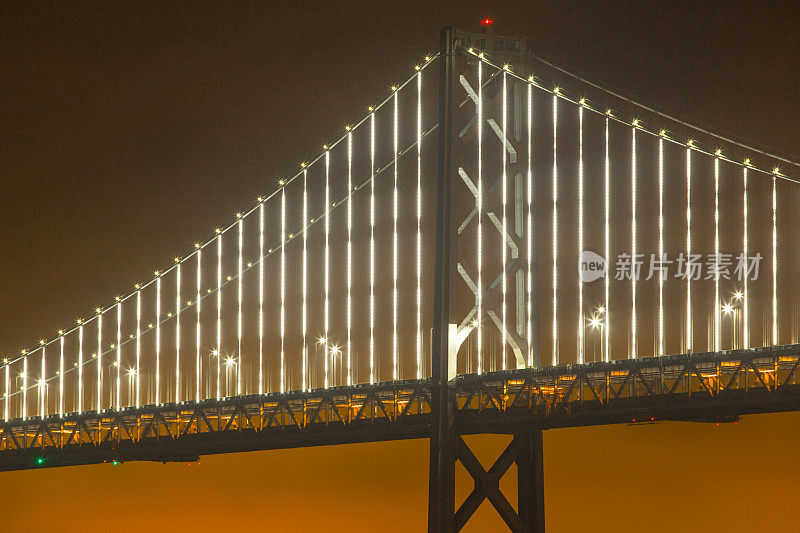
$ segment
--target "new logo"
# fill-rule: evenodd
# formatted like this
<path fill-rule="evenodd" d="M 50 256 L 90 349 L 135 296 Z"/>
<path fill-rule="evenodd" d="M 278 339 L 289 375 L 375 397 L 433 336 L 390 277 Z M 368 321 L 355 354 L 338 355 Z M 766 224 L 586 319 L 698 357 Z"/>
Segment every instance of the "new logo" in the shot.
<path fill-rule="evenodd" d="M 597 253 L 588 250 L 582 252 L 580 258 L 580 278 L 583 283 L 588 283 L 604 277 L 607 271 L 607 267 L 606 260 Z"/>

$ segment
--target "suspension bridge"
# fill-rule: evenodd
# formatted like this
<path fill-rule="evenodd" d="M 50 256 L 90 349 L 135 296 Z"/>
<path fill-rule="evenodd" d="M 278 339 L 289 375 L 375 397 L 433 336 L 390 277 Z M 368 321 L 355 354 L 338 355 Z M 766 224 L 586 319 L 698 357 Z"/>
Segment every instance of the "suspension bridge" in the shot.
<path fill-rule="evenodd" d="M 552 428 L 668 420 L 727 423 L 745 414 L 800 410 L 800 236 L 796 219 L 800 201 L 800 164 L 696 127 L 576 77 L 539 58 L 527 39 L 445 28 L 439 51 L 422 59 L 412 73 L 291 176 L 142 281 L 34 346 L 3 355 L 0 471 L 128 461 L 194 461 L 206 454 L 428 437 L 431 441 L 429 530 L 458 531 L 486 498 L 513 531 L 540 531 L 544 526 L 542 431 Z M 493 466 L 484 469 L 460 436 L 480 433 L 510 433 L 514 438 Z M 460 461 L 476 483 L 465 502 L 455 502 L 455 462 Z M 499 479 L 517 465 L 519 501 L 513 506 L 499 490 Z"/>

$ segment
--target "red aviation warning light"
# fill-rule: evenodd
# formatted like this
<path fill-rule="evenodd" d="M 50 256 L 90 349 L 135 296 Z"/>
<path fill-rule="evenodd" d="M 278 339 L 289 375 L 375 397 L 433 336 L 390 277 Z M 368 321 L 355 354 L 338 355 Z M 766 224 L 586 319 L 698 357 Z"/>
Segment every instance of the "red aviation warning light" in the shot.
<path fill-rule="evenodd" d="M 494 20 L 489 18 L 484 18 L 486 19 L 481 20 L 480 25 L 486 27 L 494 24 Z"/>

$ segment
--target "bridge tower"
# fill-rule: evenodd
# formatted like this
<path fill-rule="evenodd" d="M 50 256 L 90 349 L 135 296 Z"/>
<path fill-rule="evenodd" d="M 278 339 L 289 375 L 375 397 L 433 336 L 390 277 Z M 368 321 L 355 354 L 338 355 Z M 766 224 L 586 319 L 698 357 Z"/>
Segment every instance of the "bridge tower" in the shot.
<path fill-rule="evenodd" d="M 541 427 L 531 427 L 513 434 L 512 441 L 488 470 L 482 466 L 461 436 L 471 432 L 458 417 L 452 383 L 464 363 L 459 355 L 462 344 L 471 335 L 478 351 L 477 369 L 466 366 L 465 371 L 501 370 L 481 367 L 481 350 L 487 343 L 480 336 L 493 334 L 502 339 L 502 368 L 541 367 L 538 306 L 530 297 L 531 281 L 538 279 L 536 231 L 530 231 L 530 209 L 535 203 L 528 178 L 529 169 L 517 155 L 525 153 L 524 112 L 526 105 L 523 83 L 504 76 L 474 80 L 475 61 L 465 51 L 472 46 L 495 51 L 493 57 L 513 61 L 514 65 L 525 66 L 532 47 L 528 38 L 509 38 L 493 34 L 490 20 L 485 20 L 482 32 L 468 32 L 453 28 L 443 28 L 440 39 L 439 134 L 434 299 L 432 341 L 433 425 L 430 443 L 429 528 L 431 532 L 459 531 L 486 498 L 512 531 L 544 531 L 543 452 Z M 475 482 L 473 492 L 455 509 L 455 469 L 459 460 Z M 500 491 L 498 482 L 514 463 L 518 467 L 518 505 L 516 511 Z M 468 148 L 483 144 L 494 157 L 493 172 L 483 172 L 482 161 L 475 162 Z M 483 260 L 480 249 L 488 234 L 506 246 L 502 254 L 490 253 Z"/>

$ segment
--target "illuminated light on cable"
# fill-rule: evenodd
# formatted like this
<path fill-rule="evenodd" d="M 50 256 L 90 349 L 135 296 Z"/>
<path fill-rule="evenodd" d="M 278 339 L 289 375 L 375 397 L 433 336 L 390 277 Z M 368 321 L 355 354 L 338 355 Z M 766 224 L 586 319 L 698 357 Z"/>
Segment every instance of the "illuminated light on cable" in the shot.
<path fill-rule="evenodd" d="M 416 269 L 417 273 L 416 294 L 416 351 L 417 379 L 422 379 L 422 327 L 421 323 L 422 303 L 421 289 L 422 277 L 422 243 L 421 238 L 422 197 L 422 87 L 421 72 L 417 73 L 417 172 L 417 195 L 416 200 L 417 206 L 417 230 Z"/>
<path fill-rule="evenodd" d="M 533 104 L 532 93 L 532 86 L 529 82 L 527 86 L 527 128 L 528 132 L 527 147 L 527 269 L 526 336 L 528 343 L 528 351 L 526 361 L 527 366 L 531 366 L 533 356 L 532 335 L 532 286 L 533 282 L 532 271 L 532 259 L 533 255 L 532 236 L 533 229 L 532 208 L 533 190 L 532 163 L 532 136 L 533 132 L 532 125 L 532 108 Z"/>
<path fill-rule="evenodd" d="M 370 117 L 370 268 L 369 278 L 370 282 L 369 311 L 369 322 L 370 338 L 369 342 L 370 372 L 370 383 L 375 383 L 375 344 L 374 340 L 375 318 L 375 243 L 374 235 L 375 231 L 375 121 L 375 115 L 373 112 Z"/>
<path fill-rule="evenodd" d="M 216 371 L 216 382 L 217 400 L 221 399 L 221 377 L 222 337 L 221 315 L 222 311 L 222 233 L 217 229 L 217 314 L 216 337 Z"/>
<path fill-rule="evenodd" d="M 78 413 L 82 413 L 83 381 L 83 325 L 79 324 L 78 328 L 79 334 L 78 359 L 78 388 L 77 411 Z"/>
<path fill-rule="evenodd" d="M 286 320 L 285 299 L 286 295 L 285 286 L 285 277 L 286 263 L 285 258 L 286 236 L 286 202 L 285 187 L 281 189 L 281 237 L 280 274 L 280 337 L 281 341 L 280 358 L 280 393 L 285 392 L 286 388 L 285 349 L 285 324 Z"/>
<path fill-rule="evenodd" d="M 181 400 L 180 373 L 180 323 L 181 301 L 181 264 L 176 257 L 177 266 L 176 267 L 176 311 L 175 316 L 176 320 L 175 347 L 175 402 L 180 404 Z"/>
<path fill-rule="evenodd" d="M 102 363 L 102 330 L 103 314 L 98 308 L 97 323 L 97 409 L 98 415 L 102 410 L 102 376 L 103 372 Z"/>
<path fill-rule="evenodd" d="M 325 341 L 324 352 L 324 386 L 327 390 L 329 386 L 329 354 L 328 350 L 329 328 L 329 313 L 330 265 L 330 247 L 329 243 L 330 227 L 330 208 L 331 204 L 330 197 L 330 153 L 326 148 L 325 157 L 325 216 L 324 233 L 325 237 L 324 268 L 324 337 Z"/>
<path fill-rule="evenodd" d="M 307 383 L 307 303 L 307 287 L 308 269 L 307 242 L 308 226 L 307 227 L 308 214 L 307 170 L 303 170 L 303 205 L 302 210 L 303 232 L 302 269 L 302 390 L 308 390 Z"/>
<path fill-rule="evenodd" d="M 494 20 L 489 18 L 482 19 L 480 24 L 483 26 L 490 26 L 494 24 Z"/>
<path fill-rule="evenodd" d="M 480 376 L 482 372 L 482 316 L 483 306 L 482 298 L 483 294 L 482 273 L 482 255 L 483 251 L 482 224 L 483 213 L 482 206 L 482 135 L 483 123 L 482 66 L 483 62 L 478 62 L 478 85 L 477 120 L 477 187 L 478 191 L 477 198 L 477 262 L 476 326 L 477 332 L 477 372 Z"/>
<path fill-rule="evenodd" d="M 118 300 L 117 307 L 117 321 L 116 344 L 116 352 L 117 357 L 116 362 L 117 369 L 116 384 L 116 395 L 115 400 L 116 409 L 120 410 L 121 406 L 120 391 L 121 378 L 120 380 L 121 364 L 121 347 L 122 339 L 121 335 L 122 313 L 121 301 Z"/>
<path fill-rule="evenodd" d="M 238 269 L 237 282 L 237 395 L 242 395 L 242 367 L 241 363 L 242 345 L 242 326 L 243 322 L 242 305 L 243 295 L 242 288 L 243 266 L 243 221 L 241 216 L 238 221 L 238 252 L 237 265 Z"/>
<path fill-rule="evenodd" d="M 747 160 L 743 169 L 743 224 L 742 243 L 743 249 L 742 256 L 746 262 L 749 252 L 748 247 L 748 170 L 749 160 Z M 743 317 L 743 327 L 742 338 L 743 344 L 742 348 L 749 349 L 749 316 L 748 293 L 748 274 L 745 268 L 743 279 L 743 292 L 736 295 L 741 297 L 742 301 Z"/>
<path fill-rule="evenodd" d="M 62 331 L 59 331 L 59 373 L 58 371 L 59 379 L 59 406 L 58 410 L 60 418 L 63 418 L 64 410 L 64 349 L 65 339 Z"/>
<path fill-rule="evenodd" d="M 663 259 L 664 255 L 664 226 L 663 203 L 664 173 L 663 156 L 665 131 L 662 129 L 659 141 L 658 164 L 658 191 L 659 205 L 658 232 L 659 260 Z M 664 284 L 664 271 L 659 268 L 658 291 L 658 355 L 663 356 L 665 352 L 664 329 L 664 308 L 663 304 Z"/>
<path fill-rule="evenodd" d="M 398 234 L 397 229 L 399 201 L 398 184 L 398 103 L 397 92 L 394 92 L 393 149 L 393 221 L 393 231 L 392 236 L 393 255 L 392 278 L 393 283 L 392 294 L 392 310 L 393 308 L 392 330 L 393 380 L 399 380 L 398 361 L 399 350 L 398 327 L 398 292 L 397 288 L 398 280 Z"/>
<path fill-rule="evenodd" d="M 686 225 L 687 229 L 686 236 L 686 257 L 688 262 L 691 255 L 692 236 L 691 231 L 691 140 L 689 146 L 686 150 Z M 691 286 L 691 276 L 687 276 L 686 295 L 686 313 L 685 352 L 689 354 L 692 350 L 692 309 Z"/>
<path fill-rule="evenodd" d="M 46 372 L 46 348 L 44 345 L 42 348 L 41 367 L 41 371 L 39 383 L 39 396 L 40 394 L 39 404 L 40 418 L 43 420 L 45 416 L 46 396 L 45 380 Z"/>
<path fill-rule="evenodd" d="M 136 381 L 135 385 L 136 391 L 135 390 L 136 407 L 140 408 L 140 374 L 141 338 L 141 290 L 139 290 L 137 285 L 136 312 L 136 350 L 135 357 Z"/>
<path fill-rule="evenodd" d="M 604 256 L 610 259 L 610 154 L 609 131 L 609 119 L 605 118 L 604 168 Z M 607 274 L 604 278 L 604 320 L 605 322 L 603 334 L 605 338 L 604 353 L 603 355 L 606 362 L 611 361 L 610 328 L 610 275 Z M 607 114 L 610 116 L 610 109 Z"/>
<path fill-rule="evenodd" d="M 22 381 L 23 382 L 22 389 L 23 396 L 21 417 L 25 420 L 27 417 L 27 392 L 28 388 L 27 384 L 28 376 L 28 358 L 26 354 L 23 358 L 23 362 Z"/>
<path fill-rule="evenodd" d="M 558 227 L 558 214 L 557 209 L 558 197 L 557 134 L 558 121 L 557 123 L 558 88 L 555 88 L 553 99 L 553 188 L 552 197 L 553 201 L 552 226 L 552 253 L 553 257 L 552 274 L 552 307 L 553 311 L 552 320 L 552 327 L 553 343 L 552 347 L 553 355 L 553 365 L 559 365 L 558 320 L 558 280 L 557 271 Z"/>
<path fill-rule="evenodd" d="M 258 318 L 259 330 L 258 334 L 259 340 L 259 376 L 258 380 L 259 386 L 259 395 L 264 394 L 263 378 L 264 318 L 263 310 L 264 296 L 264 205 L 262 200 L 260 200 L 259 211 L 259 311 Z"/>
<path fill-rule="evenodd" d="M 501 311 L 502 319 L 502 348 L 501 352 L 502 358 L 501 368 L 506 371 L 507 324 L 506 326 L 507 314 L 507 252 L 508 246 L 506 241 L 507 231 L 507 154 L 506 146 L 507 118 L 507 74 L 505 69 L 503 73 L 502 96 L 502 172 L 501 176 L 502 182 L 502 200 L 502 219 L 501 223 L 502 229 L 502 235 L 500 240 L 501 246 L 502 273 L 501 277 L 502 289 L 501 287 L 502 297 Z"/>
<path fill-rule="evenodd" d="M 197 255 L 196 286 L 196 317 L 195 340 L 195 401 L 199 403 L 200 399 L 201 383 L 201 361 L 200 357 L 201 347 L 201 282 L 202 250 L 198 246 Z"/>
<path fill-rule="evenodd" d="M 577 363 L 582 364 L 585 358 L 584 349 L 584 331 L 585 327 L 584 318 L 584 306 L 583 283 L 581 277 L 581 255 L 583 251 L 584 237 L 584 176 L 583 153 L 583 106 L 578 107 L 579 121 L 578 188 L 578 274 L 577 278 L 578 282 L 578 316 Z"/>
<path fill-rule="evenodd" d="M 772 274 L 772 345 L 778 345 L 778 317 L 777 280 L 777 190 L 776 177 L 779 173 L 779 169 L 776 167 L 773 172 L 772 181 Z"/>
<path fill-rule="evenodd" d="M 638 120 L 634 120 L 633 124 L 631 142 L 631 176 L 632 198 L 631 235 L 631 246 L 632 250 L 631 255 L 632 266 L 631 285 L 632 302 L 631 311 L 631 358 L 637 358 L 637 333 L 636 310 L 636 262 L 637 258 L 636 245 L 636 232 L 637 228 L 636 221 L 637 212 L 636 205 L 637 196 L 636 169 L 636 128 L 638 125 Z"/>
<path fill-rule="evenodd" d="M 719 283 L 720 247 L 719 224 L 720 220 L 719 201 L 719 160 L 720 152 L 718 149 L 714 161 L 714 239 L 715 261 L 714 292 L 714 303 L 715 307 L 714 314 L 714 351 L 721 351 L 720 297 L 719 294 Z"/>
<path fill-rule="evenodd" d="M 160 351 L 161 347 L 160 336 L 161 310 L 161 280 L 160 273 L 156 271 L 156 310 L 155 333 L 155 404 L 160 405 Z"/>
<path fill-rule="evenodd" d="M 11 398 L 9 389 L 10 381 L 10 365 L 6 363 L 5 368 L 5 390 L 4 394 L 5 398 L 4 405 L 4 421 L 8 423 L 9 417 L 9 405 Z"/>
<path fill-rule="evenodd" d="M 347 138 L 347 180 L 348 184 L 347 207 L 347 241 L 346 287 L 347 293 L 346 308 L 347 348 L 346 366 L 347 376 L 346 383 L 349 387 L 352 382 L 352 372 L 351 368 L 352 346 L 351 338 L 352 328 L 352 298 L 351 294 L 352 286 L 352 188 L 352 133 L 348 131 Z"/>

